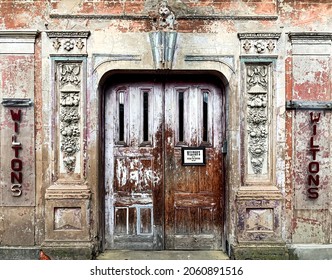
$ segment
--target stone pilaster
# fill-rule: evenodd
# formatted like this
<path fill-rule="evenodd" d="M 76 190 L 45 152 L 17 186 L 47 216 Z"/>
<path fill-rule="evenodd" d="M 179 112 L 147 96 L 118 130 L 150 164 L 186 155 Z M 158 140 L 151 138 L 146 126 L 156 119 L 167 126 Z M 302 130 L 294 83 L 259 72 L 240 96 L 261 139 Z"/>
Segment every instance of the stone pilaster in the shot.
<path fill-rule="evenodd" d="M 52 102 L 50 137 L 51 141 L 51 184 L 47 189 L 45 195 L 45 206 L 46 210 L 45 225 L 45 241 L 43 245 L 44 250 L 50 252 L 56 259 L 66 249 L 70 250 L 77 247 L 86 248 L 87 253 L 92 249 L 90 233 L 91 191 L 86 182 L 85 148 L 86 138 L 86 105 L 87 41 L 90 33 L 85 31 L 48 31 L 47 36 L 47 52 L 49 53 L 51 74 L 50 78 Z"/>
<path fill-rule="evenodd" d="M 276 119 L 275 108 L 276 104 L 275 93 L 276 89 L 275 82 L 277 78 L 275 73 L 280 33 L 239 33 L 241 52 L 241 67 L 242 87 L 241 101 L 242 105 L 241 142 L 242 165 L 241 176 L 241 185 L 236 196 L 237 218 L 237 237 L 238 245 L 234 245 L 232 249 L 233 257 L 237 259 L 246 258 L 257 259 L 261 258 L 274 259 L 282 259 L 288 257 L 281 234 L 282 222 L 281 223 L 283 202 L 281 189 L 276 185 Z"/>

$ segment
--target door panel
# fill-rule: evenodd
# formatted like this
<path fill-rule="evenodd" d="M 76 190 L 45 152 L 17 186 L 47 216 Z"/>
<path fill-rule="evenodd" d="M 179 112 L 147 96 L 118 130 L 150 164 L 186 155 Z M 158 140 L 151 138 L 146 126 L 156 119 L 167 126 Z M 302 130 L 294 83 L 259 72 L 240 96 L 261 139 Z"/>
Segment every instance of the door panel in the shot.
<path fill-rule="evenodd" d="M 166 86 L 165 96 L 170 97 L 165 99 L 165 124 L 166 128 L 165 179 L 166 194 L 165 199 L 165 219 L 166 249 L 221 249 L 222 211 L 223 165 L 221 152 L 224 136 L 223 113 L 223 98 L 218 89 L 208 84 L 192 84 L 183 88 L 180 84 L 173 83 Z M 206 150 L 206 166 L 182 166 L 181 149 L 182 145 L 193 147 L 204 146 Z M 183 99 L 183 115 L 181 114 L 182 108 L 182 97 Z M 172 108 L 172 104 L 177 104 L 177 108 Z M 183 117 L 183 121 L 179 119 L 179 115 Z"/>
<path fill-rule="evenodd" d="M 105 111 L 106 115 L 105 128 L 105 162 L 106 200 L 105 204 L 106 212 L 106 248 L 121 249 L 161 249 L 163 245 L 161 239 L 163 228 L 162 211 L 152 205 L 163 198 L 163 159 L 161 145 L 162 135 L 161 131 L 162 117 L 162 92 L 160 86 L 138 83 L 140 84 L 119 84 L 111 88 L 107 93 L 105 99 Z"/>
<path fill-rule="evenodd" d="M 221 150 L 224 138 L 224 97 L 215 85 L 207 83 L 180 82 L 154 83 L 139 82 L 135 83 L 121 83 L 114 85 L 106 92 L 105 101 L 105 172 L 106 248 L 123 249 L 220 249 L 222 229 L 223 161 Z M 206 151 L 206 166 L 182 166 L 181 150 L 184 146 L 195 147 L 204 146 Z"/>

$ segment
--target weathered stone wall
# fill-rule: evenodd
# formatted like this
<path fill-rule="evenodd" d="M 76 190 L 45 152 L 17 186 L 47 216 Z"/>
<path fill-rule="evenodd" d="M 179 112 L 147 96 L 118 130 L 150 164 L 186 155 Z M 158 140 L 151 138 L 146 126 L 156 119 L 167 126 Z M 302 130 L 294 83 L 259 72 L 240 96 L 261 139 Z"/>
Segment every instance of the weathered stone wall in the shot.
<path fill-rule="evenodd" d="M 35 42 L 36 32 L 14 32 L 6 33 L 0 32 L 1 58 L 0 73 L 1 95 L 2 103 L 0 111 L 1 115 L 1 129 L 0 140 L 1 146 L 0 153 L 1 157 L 0 168 L 1 187 L 0 214 L 0 245 L 15 246 L 33 246 L 35 242 L 36 223 L 35 218 L 36 195 L 35 178 L 34 109 L 33 105 L 35 81 L 34 69 L 35 55 L 34 46 Z"/>
<path fill-rule="evenodd" d="M 78 248 L 82 257 L 89 257 L 101 247 L 103 236 L 103 183 L 101 146 L 103 127 L 101 121 L 102 87 L 111 73 L 146 71 L 152 73 L 157 69 L 169 69 L 180 72 L 194 70 L 218 75 L 225 85 L 227 98 L 227 133 L 226 182 L 227 188 L 225 204 L 227 250 L 232 250 L 234 258 L 249 258 L 255 244 L 254 258 L 269 258 L 268 248 L 273 248 L 271 258 L 286 258 L 285 245 L 295 246 L 303 243 L 331 244 L 331 164 L 330 107 L 325 107 L 331 99 L 331 1 L 289 1 L 285 0 L 257 1 L 236 0 L 224 1 L 167 1 L 176 21 L 160 18 L 158 1 L 127 0 L 123 1 L 83 0 L 16 1 L 0 1 L 0 100 L 5 102 L 0 106 L 1 184 L 0 209 L 0 246 L 27 246 L 52 252 L 54 257 L 68 257 L 67 253 L 56 253 L 56 248 Z M 177 34 L 172 55 L 158 63 L 158 51 L 154 52 L 157 31 L 173 32 Z M 18 197 L 19 189 L 22 184 L 22 193 Z"/>
<path fill-rule="evenodd" d="M 295 107 L 298 101 L 301 107 L 287 112 L 288 155 L 292 153 L 292 162 L 289 162 L 288 176 L 293 179 L 287 180 L 286 187 L 293 195 L 286 205 L 286 209 L 292 209 L 289 218 L 289 227 L 292 234 L 291 241 L 295 243 L 307 243 L 328 244 L 331 240 L 330 230 L 331 222 L 330 210 L 331 205 L 330 198 L 331 188 L 330 167 L 331 140 L 330 129 L 331 122 L 329 102 L 331 101 L 331 35 L 322 33 L 295 33 L 290 35 L 291 44 L 290 53 L 288 60 L 289 68 L 293 76 L 288 76 L 287 83 L 289 84 L 287 94 Z"/>

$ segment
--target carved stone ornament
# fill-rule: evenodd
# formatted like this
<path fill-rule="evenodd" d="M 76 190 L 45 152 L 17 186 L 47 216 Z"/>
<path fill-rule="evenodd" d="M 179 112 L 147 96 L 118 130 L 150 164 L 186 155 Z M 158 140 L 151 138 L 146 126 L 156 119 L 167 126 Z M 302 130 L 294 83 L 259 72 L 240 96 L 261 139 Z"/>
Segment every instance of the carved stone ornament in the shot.
<path fill-rule="evenodd" d="M 239 33 L 238 36 L 240 40 L 241 46 L 241 52 L 246 55 L 259 55 L 263 54 L 266 55 L 276 54 L 276 50 L 277 42 L 280 36 L 280 33 Z"/>
<path fill-rule="evenodd" d="M 266 65 L 247 65 L 247 117 L 248 149 L 250 163 L 254 174 L 262 174 L 262 170 L 268 150 L 268 109 L 267 111 L 268 103 L 267 95 L 268 91 L 268 70 Z"/>
<path fill-rule="evenodd" d="M 273 52 L 273 51 L 275 48 L 275 44 L 272 40 L 268 41 L 267 45 L 266 46 L 266 48 L 270 51 L 268 52 Z"/>
<path fill-rule="evenodd" d="M 79 54 L 86 53 L 86 43 L 88 36 L 89 38 L 90 32 L 88 31 L 47 31 L 47 35 L 51 40 L 52 38 L 52 44 L 53 48 L 56 52 L 57 53 L 75 53 Z"/>
<path fill-rule="evenodd" d="M 150 35 L 150 41 L 155 68 L 158 69 L 171 69 L 172 67 L 176 45 L 177 37 L 177 32 L 168 32 L 158 31 L 156 32 L 152 32 L 148 35 Z"/>
<path fill-rule="evenodd" d="M 264 89 L 267 89 L 267 67 L 263 65 L 264 66 L 249 66 L 247 69 L 247 86 L 248 90 L 249 90 L 255 86 L 260 86 Z"/>
<path fill-rule="evenodd" d="M 251 43 L 247 40 L 243 43 L 243 49 L 244 49 L 246 53 L 248 53 L 251 47 Z"/>
<path fill-rule="evenodd" d="M 257 53 L 264 53 L 265 49 L 266 49 L 265 42 L 263 42 L 259 40 L 260 41 L 255 42 L 255 46 Z"/>
<path fill-rule="evenodd" d="M 70 84 L 76 87 L 79 86 L 80 82 L 80 65 L 78 64 L 61 64 L 60 67 L 60 86 L 62 87 L 67 84 Z"/>
<path fill-rule="evenodd" d="M 80 37 L 76 42 L 76 47 L 81 50 L 83 49 L 85 45 L 82 39 Z"/>
<path fill-rule="evenodd" d="M 81 230 L 82 228 L 82 209 L 79 207 L 58 207 L 54 209 L 54 229 L 57 230 Z"/>
<path fill-rule="evenodd" d="M 63 154 L 63 164 L 68 173 L 74 172 L 76 164 L 76 155 L 79 150 L 80 152 L 80 115 L 79 111 L 80 101 L 80 86 L 81 80 L 80 74 L 81 70 L 81 66 L 77 64 L 64 63 L 59 65 L 60 85 L 60 114 L 59 118 L 60 122 L 60 149 Z"/>
<path fill-rule="evenodd" d="M 149 13 L 149 14 L 152 19 L 152 26 L 153 30 L 169 31 L 173 31 L 175 30 L 177 26 L 177 22 L 174 14 L 170 7 L 168 6 L 167 1 L 163 1 L 159 4 L 158 11 L 153 11 Z"/>
<path fill-rule="evenodd" d="M 149 34 L 153 58 L 156 69 L 171 69 L 175 51 L 177 38 L 177 33 L 175 30 L 177 26 L 177 22 L 174 14 L 165 0 L 159 4 L 158 12 L 151 12 L 149 17 L 152 17 L 152 28 L 154 31 Z"/>
<path fill-rule="evenodd" d="M 69 52 L 70 51 L 74 48 L 75 42 L 72 40 L 66 40 L 64 43 L 64 49 Z"/>
<path fill-rule="evenodd" d="M 61 43 L 57 37 L 53 42 L 53 45 L 54 49 L 58 51 L 61 46 Z"/>
<path fill-rule="evenodd" d="M 274 215 L 273 210 L 275 209 L 263 209 L 255 208 L 253 209 L 246 209 L 247 213 L 247 217 L 246 230 L 249 231 L 253 231 L 257 232 L 264 231 L 273 231 L 274 227 L 273 226 L 273 221 Z"/>

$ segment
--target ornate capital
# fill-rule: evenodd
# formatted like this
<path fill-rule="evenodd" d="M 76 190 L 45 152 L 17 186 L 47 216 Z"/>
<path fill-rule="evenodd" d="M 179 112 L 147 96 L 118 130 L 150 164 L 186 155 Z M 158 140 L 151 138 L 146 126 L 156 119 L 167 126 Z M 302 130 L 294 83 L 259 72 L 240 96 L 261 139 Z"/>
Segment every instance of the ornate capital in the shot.
<path fill-rule="evenodd" d="M 238 37 L 240 39 L 241 49 L 241 54 L 244 55 L 265 55 L 276 54 L 277 52 L 276 53 L 277 42 L 280 37 L 281 33 L 240 33 L 239 32 Z"/>
<path fill-rule="evenodd" d="M 46 33 L 49 39 L 51 39 L 51 48 L 50 52 L 61 54 L 85 54 L 87 51 L 86 47 L 87 43 L 87 40 L 90 35 L 90 31 L 48 31 Z"/>

